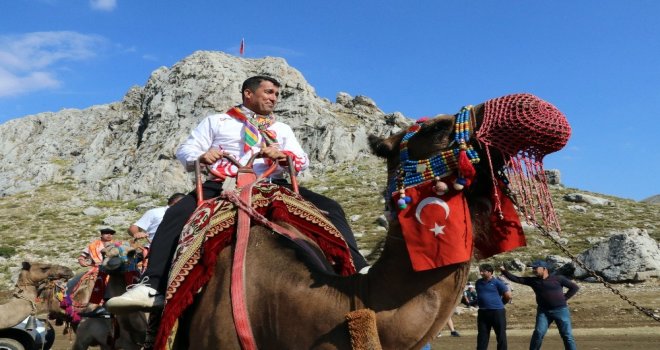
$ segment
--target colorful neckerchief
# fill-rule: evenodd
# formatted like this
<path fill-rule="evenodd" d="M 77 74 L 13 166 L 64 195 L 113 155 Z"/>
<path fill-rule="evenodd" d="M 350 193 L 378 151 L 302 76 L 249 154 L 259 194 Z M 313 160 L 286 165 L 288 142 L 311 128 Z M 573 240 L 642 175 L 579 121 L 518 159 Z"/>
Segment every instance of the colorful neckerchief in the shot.
<path fill-rule="evenodd" d="M 236 106 L 227 111 L 227 114 L 243 123 L 244 127 L 244 152 L 250 151 L 252 147 L 256 145 L 259 138 L 258 134 L 261 133 L 267 146 L 277 142 L 274 133 L 268 129 L 274 122 L 274 118 L 272 115 L 266 116 L 255 115 L 255 117 L 250 119 L 243 112 L 239 106 Z"/>

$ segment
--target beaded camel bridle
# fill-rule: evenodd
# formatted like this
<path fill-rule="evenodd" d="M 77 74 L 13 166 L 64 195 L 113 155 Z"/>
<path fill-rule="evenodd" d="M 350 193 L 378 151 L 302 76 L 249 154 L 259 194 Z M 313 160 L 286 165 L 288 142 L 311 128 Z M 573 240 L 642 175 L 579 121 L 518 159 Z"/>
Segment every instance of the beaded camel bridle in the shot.
<path fill-rule="evenodd" d="M 551 104 L 531 94 L 512 94 L 489 100 L 484 103 L 483 121 L 475 134 L 472 118 L 473 106 L 463 107 L 459 113 L 455 115 L 454 138 L 449 148 L 427 159 L 411 160 L 408 153 L 408 141 L 423 128 L 423 121 L 419 121 L 408 129 L 400 144 L 400 163 L 394 179 L 390 179 L 388 188 L 390 194 L 399 193 L 399 198 L 396 204 L 399 210 L 405 209 L 411 198 L 405 195 L 405 189 L 432 180 L 436 181 L 433 191 L 440 196 L 448 191 L 448 185 L 441 180 L 456 173 L 453 188 L 459 191 L 470 184 L 476 173 L 473 165 L 479 162 L 480 158 L 470 142 L 472 136 L 481 144 L 489 163 L 493 187 L 504 186 L 503 192 L 511 196 L 527 222 L 538 225 L 542 222 L 545 228 L 559 232 L 560 226 L 552 204 L 543 165 L 543 159 L 545 155 L 559 150 L 565 146 L 571 133 L 571 129 L 563 113 Z M 499 152 L 505 162 L 505 166 L 499 171 L 493 170 L 492 152 Z M 494 212 L 501 214 L 501 200 L 494 189 Z"/>

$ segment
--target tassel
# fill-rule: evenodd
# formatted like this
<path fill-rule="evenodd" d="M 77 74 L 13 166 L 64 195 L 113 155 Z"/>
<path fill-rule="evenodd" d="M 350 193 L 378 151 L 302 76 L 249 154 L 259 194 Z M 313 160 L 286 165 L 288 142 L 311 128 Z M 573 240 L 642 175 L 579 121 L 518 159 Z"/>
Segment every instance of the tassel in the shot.
<path fill-rule="evenodd" d="M 461 178 L 465 179 L 465 186 L 469 187 L 476 174 L 476 171 L 469 158 L 467 154 L 467 147 L 465 143 L 461 142 L 459 154 L 458 159 L 458 168 Z"/>

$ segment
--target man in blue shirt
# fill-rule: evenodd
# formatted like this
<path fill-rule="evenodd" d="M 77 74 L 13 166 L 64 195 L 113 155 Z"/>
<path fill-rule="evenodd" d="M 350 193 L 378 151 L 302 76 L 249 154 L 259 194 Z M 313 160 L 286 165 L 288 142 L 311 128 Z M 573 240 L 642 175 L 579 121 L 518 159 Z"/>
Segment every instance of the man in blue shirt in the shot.
<path fill-rule="evenodd" d="M 567 300 L 576 294 L 579 288 L 577 284 L 565 277 L 560 275 L 550 275 L 548 269 L 548 264 L 544 261 L 539 260 L 534 262 L 531 266 L 533 270 L 535 277 L 518 277 L 508 272 L 503 266 L 499 268 L 507 278 L 513 282 L 527 285 L 531 287 L 536 294 L 537 310 L 535 329 L 530 342 L 530 350 L 537 350 L 541 348 L 543 338 L 547 331 L 549 324 L 554 321 L 557 325 L 558 329 L 563 341 L 565 349 L 576 350 L 576 345 L 572 333 L 572 328 L 570 314 L 567 305 Z M 563 290 L 564 287 L 568 289 L 565 294 Z"/>
<path fill-rule="evenodd" d="M 488 347 L 491 327 L 496 335 L 498 350 L 507 350 L 505 302 L 506 304 L 511 298 L 511 293 L 505 284 L 499 279 L 493 276 L 493 266 L 489 264 L 483 264 L 479 266 L 479 271 L 481 278 L 477 280 L 475 284 L 477 295 L 477 304 L 479 308 L 477 320 L 478 329 L 477 344 L 477 350 L 486 350 Z"/>

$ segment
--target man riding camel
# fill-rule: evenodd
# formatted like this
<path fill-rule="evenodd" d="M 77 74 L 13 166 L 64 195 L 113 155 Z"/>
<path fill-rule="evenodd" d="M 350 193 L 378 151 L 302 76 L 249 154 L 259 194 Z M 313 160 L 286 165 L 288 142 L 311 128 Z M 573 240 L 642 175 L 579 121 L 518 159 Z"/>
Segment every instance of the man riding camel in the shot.
<path fill-rule="evenodd" d="M 116 231 L 110 227 L 100 228 L 100 238 L 93 241 L 85 247 L 77 259 L 81 267 L 91 267 L 88 273 L 96 275 L 93 290 L 88 303 L 87 311 L 80 314 L 82 317 L 89 316 L 102 315 L 107 313 L 105 309 L 99 306 L 102 304 L 104 295 L 106 274 L 100 273 L 98 268 L 101 264 L 103 260 L 103 254 L 102 252 L 105 247 L 106 243 L 114 242 L 114 235 Z"/>
<path fill-rule="evenodd" d="M 244 82 L 241 89 L 242 103 L 226 112 L 208 116 L 194 129 L 188 138 L 178 149 L 176 153 L 178 159 L 188 171 L 192 171 L 196 160 L 211 167 L 214 174 L 202 186 L 203 198 L 213 198 L 220 195 L 225 179 L 235 177 L 237 169 L 223 155 L 231 155 L 244 164 L 253 154 L 261 152 L 264 157 L 254 161 L 254 171 L 257 176 L 265 172 L 275 160 L 282 165 L 269 177 L 272 182 L 291 188 L 284 178 L 286 160 L 288 155 L 292 160 L 293 166 L 297 172 L 305 170 L 309 164 L 309 159 L 288 125 L 276 120 L 273 111 L 279 97 L 280 83 L 270 76 L 253 76 Z M 150 261 L 140 283 L 133 286 L 121 296 L 110 299 L 107 304 L 108 309 L 117 313 L 139 310 L 146 311 L 163 307 L 168 274 L 178 239 L 185 223 L 196 208 L 196 193 L 193 191 L 167 210 L 151 244 Z M 328 218 L 342 234 L 348 245 L 355 266 L 358 271 L 368 265 L 358 250 L 356 242 L 341 206 L 333 200 L 304 188 L 300 186 L 299 194 L 323 211 L 328 212 Z"/>

